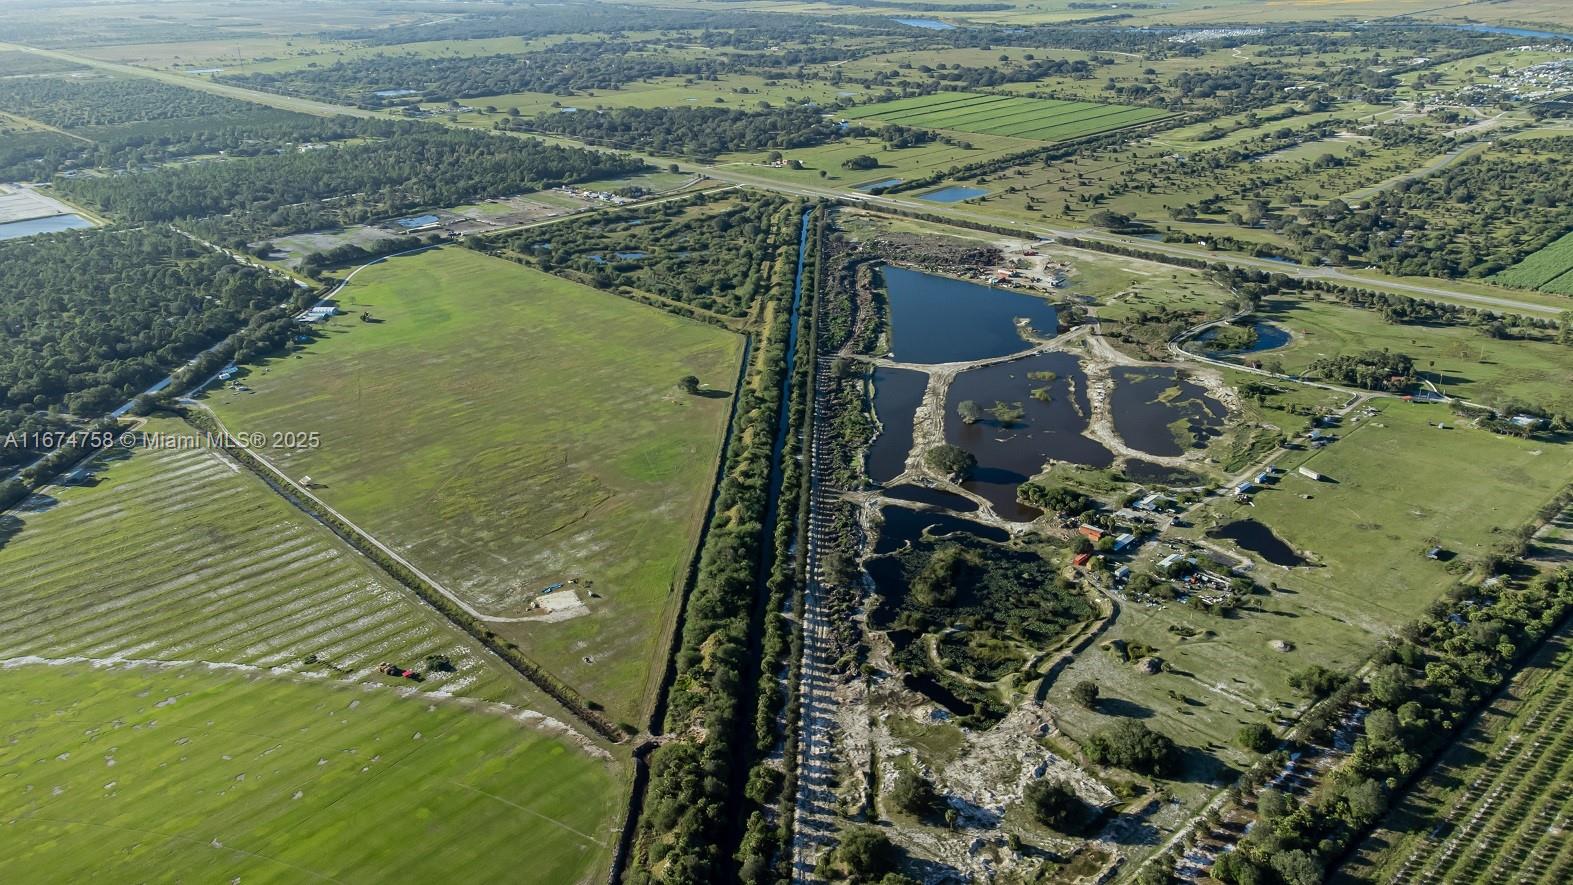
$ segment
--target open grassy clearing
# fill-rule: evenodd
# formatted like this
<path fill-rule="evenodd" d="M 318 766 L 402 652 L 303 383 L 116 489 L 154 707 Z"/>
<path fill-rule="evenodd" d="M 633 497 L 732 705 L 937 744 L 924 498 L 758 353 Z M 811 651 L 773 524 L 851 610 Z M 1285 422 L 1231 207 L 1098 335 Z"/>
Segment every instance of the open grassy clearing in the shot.
<path fill-rule="evenodd" d="M 1573 798 L 1569 750 L 1573 748 L 1573 653 L 1569 647 L 1569 629 L 1557 634 L 1446 753 L 1437 765 L 1407 793 L 1334 880 L 1347 883 L 1352 875 L 1382 881 L 1502 882 L 1521 875 L 1520 881 L 1566 881 L 1573 876 L 1573 844 L 1558 837 L 1569 823 L 1568 804 Z"/>
<path fill-rule="evenodd" d="M 0 668 L 6 713 L 0 725 L 0 847 L 10 881 L 128 880 L 284 882 L 498 881 L 528 870 L 533 881 L 570 882 L 594 878 L 610 856 L 620 785 L 614 764 L 498 712 L 278 677 L 197 667 L 35 665 Z"/>
<path fill-rule="evenodd" d="M 1291 342 L 1284 347 L 1252 354 L 1253 359 L 1277 359 L 1287 373 L 1303 373 L 1316 359 L 1383 349 L 1411 356 L 1421 377 L 1436 384 L 1446 394 L 1485 404 L 1519 400 L 1562 411 L 1573 409 L 1573 364 L 1567 347 L 1550 341 L 1493 339 L 1474 327 L 1397 325 L 1385 322 L 1379 313 L 1312 299 L 1271 298 L 1256 315 L 1291 331 Z"/>
<path fill-rule="evenodd" d="M 1423 556 L 1429 546 L 1440 546 L 1461 563 L 1483 558 L 1510 531 L 1524 523 L 1573 477 L 1573 446 L 1560 442 L 1511 438 L 1462 425 L 1441 405 L 1409 405 L 1392 398 L 1371 401 L 1379 414 L 1353 421 L 1333 433 L 1342 438 L 1324 448 L 1286 452 L 1275 464 L 1289 472 L 1275 484 L 1254 494 L 1252 505 L 1221 499 L 1199 516 L 1196 532 L 1237 519 L 1254 519 L 1266 525 L 1314 564 L 1304 567 L 1258 566 L 1257 581 L 1275 582 L 1332 624 L 1353 625 L 1378 638 L 1411 619 L 1454 580 L 1446 563 Z M 1294 472 L 1302 465 L 1329 478 L 1319 483 Z"/>
<path fill-rule="evenodd" d="M 1008 136 L 1049 142 L 1082 137 L 1167 117 L 1165 112 L 1150 108 L 964 93 L 943 92 L 856 108 L 846 114 L 849 118 L 874 120 L 912 126 Z"/>
<path fill-rule="evenodd" d="M 0 617 L 0 659 L 22 657 L 111 659 L 194 660 L 293 670 L 329 679 L 363 681 L 552 709 L 556 707 L 464 635 L 234 463 L 211 449 L 178 451 L 142 449 L 106 464 L 91 485 L 55 486 L 4 518 L 0 585 L 8 588 L 9 603 Z M 456 671 L 431 673 L 420 684 L 389 678 L 374 671 L 382 660 L 425 671 L 427 654 L 447 654 Z M 184 422 L 161 419 L 146 426 L 150 434 L 194 434 Z"/>
<path fill-rule="evenodd" d="M 326 338 L 298 356 L 254 371 L 245 380 L 252 392 L 218 392 L 209 401 L 232 430 L 317 430 L 323 435 L 320 449 L 263 451 L 291 476 L 311 475 L 319 496 L 490 616 L 529 616 L 544 587 L 577 579 L 547 604 L 578 597 L 580 617 L 496 626 L 537 661 L 623 721 L 637 720 L 667 615 L 701 520 L 730 399 L 681 394 L 677 380 L 692 373 L 711 389 L 728 390 L 734 382 L 742 340 L 735 335 L 465 249 L 446 248 L 390 260 L 361 272 L 340 299 L 347 314 L 326 326 Z M 381 322 L 361 323 L 355 316 L 367 310 Z"/>

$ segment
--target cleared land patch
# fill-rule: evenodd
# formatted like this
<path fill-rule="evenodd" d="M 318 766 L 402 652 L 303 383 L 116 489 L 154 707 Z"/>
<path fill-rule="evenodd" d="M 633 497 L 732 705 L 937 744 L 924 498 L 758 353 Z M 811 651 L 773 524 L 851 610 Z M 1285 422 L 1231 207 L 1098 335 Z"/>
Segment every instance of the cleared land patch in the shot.
<path fill-rule="evenodd" d="M 498 881 L 517 877 L 524 868 L 538 881 L 566 882 L 592 879 L 610 852 L 619 782 L 612 764 L 501 714 L 478 712 L 454 701 L 431 701 L 269 676 L 187 667 L 28 666 L 0 668 L 0 690 L 8 709 L 0 728 L 0 847 L 12 881 L 136 880 L 281 882 Z"/>
<path fill-rule="evenodd" d="M 669 605 L 699 528 L 730 399 L 683 394 L 677 382 L 690 373 L 711 389 L 729 389 L 735 381 L 741 337 L 466 249 L 448 248 L 393 259 L 360 272 L 341 298 L 346 314 L 326 326 L 324 340 L 246 376 L 247 392 L 224 391 L 209 400 L 233 431 L 320 431 L 321 448 L 261 451 L 294 477 L 311 475 L 317 495 L 490 616 L 530 616 L 544 589 L 561 582 L 589 608 L 585 615 L 552 623 L 497 624 L 498 631 L 518 640 L 528 655 L 624 720 L 635 719 Z M 377 322 L 355 319 L 368 311 Z"/>
<path fill-rule="evenodd" d="M 1042 141 L 1056 141 L 1077 138 L 1148 122 L 1168 116 L 1166 112 L 1150 108 L 970 93 L 936 93 L 931 95 L 855 108 L 845 114 L 851 119 L 870 119 L 904 125 L 1006 136 Z"/>

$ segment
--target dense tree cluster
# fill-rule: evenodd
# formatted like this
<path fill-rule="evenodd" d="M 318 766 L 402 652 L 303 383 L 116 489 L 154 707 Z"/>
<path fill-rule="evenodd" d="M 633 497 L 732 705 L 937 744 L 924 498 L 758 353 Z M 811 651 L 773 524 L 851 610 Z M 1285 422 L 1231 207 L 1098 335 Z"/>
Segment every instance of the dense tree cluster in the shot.
<path fill-rule="evenodd" d="M 559 134 L 614 147 L 636 148 L 664 154 L 691 156 L 707 160 L 728 152 L 809 147 L 835 140 L 840 134 L 819 108 L 800 105 L 751 111 L 712 107 L 626 108 L 594 112 L 540 114 L 531 121 L 502 121 L 509 126 Z"/>
<path fill-rule="evenodd" d="M 729 69 L 725 60 L 629 51 L 632 45 L 624 42 L 576 41 L 525 54 L 502 54 L 473 57 L 419 57 L 407 55 L 387 55 L 357 58 L 322 67 L 220 76 L 227 81 L 244 87 L 331 100 L 348 100 L 371 107 L 409 102 L 408 94 L 380 96 L 376 93 L 415 90 L 421 100 L 434 101 L 520 92 L 542 92 L 567 96 L 585 90 L 613 89 L 635 81 L 672 76 L 697 76 L 713 78 Z"/>
<path fill-rule="evenodd" d="M 785 320 L 793 290 L 799 216 L 790 206 L 777 213 L 770 295 L 782 320 L 771 325 L 748 383 L 741 388 L 733 433 L 695 581 L 688 600 L 667 711 L 666 733 L 685 737 L 665 744 L 652 754 L 651 773 L 629 878 L 636 883 L 719 881 L 725 860 L 720 848 L 733 821 L 726 816 L 732 778 L 743 776 L 735 770 L 743 721 L 744 673 L 748 670 L 749 624 L 766 537 L 763 529 L 769 512 L 772 445 L 781 411 L 789 325 Z"/>
<path fill-rule="evenodd" d="M 37 76 L 0 78 L 0 108 L 55 127 L 67 129 L 145 121 L 204 117 L 243 113 L 256 110 L 256 105 L 203 91 L 143 78 Z"/>
<path fill-rule="evenodd" d="M 1179 753 L 1173 740 L 1133 719 L 1122 719 L 1089 737 L 1083 744 L 1084 751 L 1090 760 L 1097 764 L 1114 766 L 1152 775 L 1169 775 L 1178 767 Z"/>
<path fill-rule="evenodd" d="M 408 124 L 397 134 L 384 139 L 219 163 L 192 164 L 133 175 L 60 180 L 62 192 L 132 221 L 153 222 L 225 214 L 231 216 L 209 234 L 238 228 L 264 232 L 280 232 L 383 218 L 418 208 L 448 206 L 560 184 L 639 171 L 643 162 L 621 156 L 472 131 Z"/>
<path fill-rule="evenodd" d="M 1317 359 L 1310 364 L 1308 373 L 1332 382 L 1372 390 L 1402 391 L 1414 382 L 1413 360 L 1408 355 L 1381 350 L 1368 350 L 1355 354 L 1344 354 Z"/>
<path fill-rule="evenodd" d="M 1323 258 L 1337 263 L 1368 262 L 1394 274 L 1485 277 L 1504 269 L 1573 228 L 1573 207 L 1565 198 L 1573 189 L 1573 137 L 1497 143 L 1487 152 L 1431 175 L 1404 182 L 1373 196 L 1361 207 L 1338 200 L 1300 210 L 1297 218 L 1280 229 L 1311 258 Z"/>
<path fill-rule="evenodd" d="M 705 196 L 553 224 L 549 238 L 528 230 L 488 241 L 483 248 L 501 247 L 534 263 L 543 270 L 571 277 L 603 289 L 626 287 L 730 317 L 746 316 L 767 284 L 769 260 L 778 238 L 773 226 L 785 200 L 765 194 L 743 202 L 708 204 Z"/>
<path fill-rule="evenodd" d="M 94 416 L 119 405 L 184 360 L 242 327 L 250 317 L 291 301 L 298 288 L 255 267 L 244 266 L 162 227 L 132 230 L 105 230 L 34 237 L 0 244 L 0 289 L 10 294 L 0 302 L 0 323 L 10 344 L 0 359 L 0 408 L 8 412 L 61 406 L 77 415 Z"/>

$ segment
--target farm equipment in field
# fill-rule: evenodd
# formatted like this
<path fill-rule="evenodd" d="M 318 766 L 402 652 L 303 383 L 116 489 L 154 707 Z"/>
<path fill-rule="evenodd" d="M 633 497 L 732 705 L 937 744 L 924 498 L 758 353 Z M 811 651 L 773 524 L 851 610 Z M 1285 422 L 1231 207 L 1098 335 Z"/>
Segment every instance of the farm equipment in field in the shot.
<path fill-rule="evenodd" d="M 376 669 L 381 673 L 398 678 L 403 678 L 418 681 L 422 680 L 421 674 L 414 670 L 402 668 L 387 662 L 381 662 Z"/>

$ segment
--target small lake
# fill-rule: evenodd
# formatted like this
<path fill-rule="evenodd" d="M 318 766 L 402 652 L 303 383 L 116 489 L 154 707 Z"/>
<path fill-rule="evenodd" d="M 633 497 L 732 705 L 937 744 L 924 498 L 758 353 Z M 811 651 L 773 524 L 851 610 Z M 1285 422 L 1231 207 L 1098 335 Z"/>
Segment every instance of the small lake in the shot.
<path fill-rule="evenodd" d="M 1100 468 L 1111 466 L 1115 456 L 1102 444 L 1084 435 L 1090 414 L 1085 373 L 1075 355 L 1056 352 L 1037 355 L 959 374 L 951 385 L 946 403 L 945 430 L 946 440 L 971 452 L 979 463 L 971 479 L 962 486 L 988 500 L 1002 518 L 1028 522 L 1041 512 L 1016 501 L 1018 486 L 1040 472 L 1050 459 Z M 972 424 L 965 423 L 957 408 L 967 400 L 977 404 L 985 413 Z M 987 412 L 1000 402 L 1021 412 L 1007 421 Z"/>
<path fill-rule="evenodd" d="M 1110 404 L 1115 430 L 1127 445 L 1140 451 L 1159 456 L 1179 456 L 1222 426 L 1228 410 L 1199 385 L 1184 379 L 1173 367 L 1115 367 L 1110 371 L 1114 384 Z"/>
<path fill-rule="evenodd" d="M 1130 481 L 1142 484 L 1157 485 L 1179 488 L 1188 488 L 1204 485 L 1206 481 L 1202 476 L 1187 470 L 1140 459 L 1131 458 L 1126 460 L 1121 472 Z"/>
<path fill-rule="evenodd" d="M 913 445 L 913 424 L 916 410 L 921 402 L 928 383 L 928 376 L 921 372 L 880 367 L 874 370 L 874 410 L 882 428 L 867 450 L 865 463 L 867 475 L 876 483 L 888 482 L 904 471 L 907 457 Z"/>
<path fill-rule="evenodd" d="M 964 496 L 940 489 L 910 484 L 904 484 L 884 489 L 881 493 L 884 497 L 939 507 L 962 513 L 970 513 L 979 510 L 976 502 Z"/>
<path fill-rule="evenodd" d="M 1307 562 L 1295 552 L 1293 548 L 1262 523 L 1249 519 L 1233 521 L 1207 533 L 1212 537 L 1230 540 L 1243 549 L 1255 553 L 1271 564 L 1283 566 L 1302 566 Z"/>
<path fill-rule="evenodd" d="M 881 508 L 883 524 L 873 552 L 877 555 L 891 553 L 902 548 L 909 542 L 915 544 L 923 540 L 926 531 L 929 536 L 943 536 L 961 532 L 989 541 L 1003 542 L 1009 539 L 1009 533 L 1003 529 L 955 516 L 917 510 L 894 505 Z"/>
<path fill-rule="evenodd" d="M 919 199 L 933 202 L 948 203 L 958 202 L 988 194 L 986 189 L 974 187 L 956 185 L 918 195 Z"/>
<path fill-rule="evenodd" d="M 1025 318 L 1031 331 L 1041 337 L 1052 337 L 1058 330 L 1057 311 L 1051 303 L 1035 296 L 911 270 L 887 264 L 882 269 L 890 306 L 892 350 L 896 359 L 905 362 L 926 364 L 976 360 L 1019 352 L 1030 346 L 1018 329 L 1016 318 Z"/>
<path fill-rule="evenodd" d="M 1260 352 L 1280 348 L 1290 343 L 1292 336 L 1288 330 L 1274 323 L 1263 321 L 1254 323 L 1251 327 L 1255 333 L 1255 340 L 1250 347 L 1241 349 L 1205 348 L 1207 354 L 1217 356 L 1237 355 Z M 1218 336 L 1222 327 L 1215 327 L 1206 330 L 1198 336 L 1196 340 L 1204 343 L 1214 341 Z"/>
<path fill-rule="evenodd" d="M 77 214 L 64 214 L 41 218 L 24 220 L 0 224 L 0 241 L 68 230 L 91 228 L 94 224 Z"/>
<path fill-rule="evenodd" d="M 956 28 L 956 25 L 941 20 L 920 18 L 896 18 L 895 21 L 901 24 L 913 27 L 931 30 L 951 30 Z"/>
<path fill-rule="evenodd" d="M 890 187 L 900 183 L 904 180 L 896 177 L 883 179 L 858 185 L 853 189 L 864 192 L 869 192 L 878 189 Z"/>

